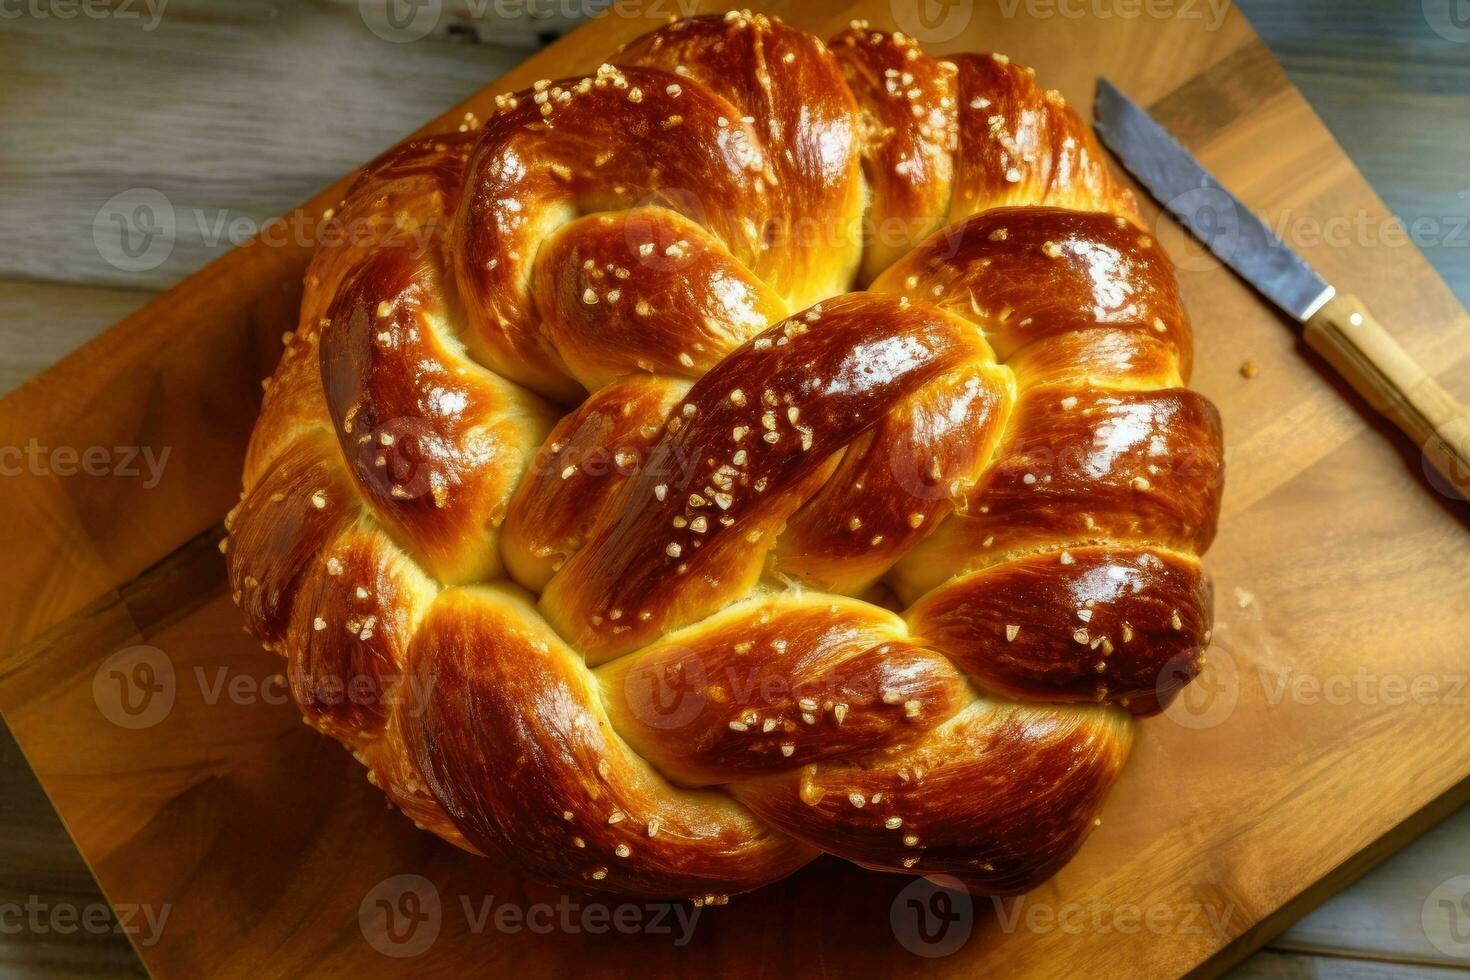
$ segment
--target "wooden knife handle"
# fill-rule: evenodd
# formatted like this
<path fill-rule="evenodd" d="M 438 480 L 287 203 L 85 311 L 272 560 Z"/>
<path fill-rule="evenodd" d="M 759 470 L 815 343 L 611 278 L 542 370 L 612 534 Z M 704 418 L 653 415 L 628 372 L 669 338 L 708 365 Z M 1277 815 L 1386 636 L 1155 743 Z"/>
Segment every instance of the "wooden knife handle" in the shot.
<path fill-rule="evenodd" d="M 1418 365 L 1373 317 L 1359 299 L 1351 294 L 1337 294 L 1305 323 L 1305 342 L 1329 361 L 1374 408 L 1393 422 L 1420 447 L 1426 457 L 1463 497 L 1470 497 L 1470 409 L 1456 400 Z"/>

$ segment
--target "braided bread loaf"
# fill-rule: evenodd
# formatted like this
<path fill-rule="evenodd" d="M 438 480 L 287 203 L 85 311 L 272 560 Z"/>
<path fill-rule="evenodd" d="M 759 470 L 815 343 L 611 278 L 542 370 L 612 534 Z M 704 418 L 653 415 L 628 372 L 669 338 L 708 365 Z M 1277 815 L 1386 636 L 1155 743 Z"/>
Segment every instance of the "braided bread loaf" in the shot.
<path fill-rule="evenodd" d="M 712 899 L 775 881 L 825 851 L 874 870 L 952 874 L 980 893 L 1023 891 L 1054 872 L 1079 848 L 1128 752 L 1134 716 L 1158 711 L 1200 668 L 1211 625 L 1211 588 L 1197 558 L 1215 534 L 1223 467 L 1219 418 L 1209 402 L 1185 388 L 1192 344 L 1171 268 L 1075 112 L 1001 55 L 929 58 L 908 38 L 855 24 L 828 44 L 761 15 L 671 21 L 593 73 L 501 97 L 492 118 L 401 146 L 366 168 L 332 218 L 361 233 L 318 249 L 309 271 L 299 324 L 268 387 L 245 466 L 243 500 L 228 518 L 230 581 L 253 634 L 281 656 L 305 721 L 347 744 L 390 798 L 423 827 L 538 878 L 636 895 Z"/>

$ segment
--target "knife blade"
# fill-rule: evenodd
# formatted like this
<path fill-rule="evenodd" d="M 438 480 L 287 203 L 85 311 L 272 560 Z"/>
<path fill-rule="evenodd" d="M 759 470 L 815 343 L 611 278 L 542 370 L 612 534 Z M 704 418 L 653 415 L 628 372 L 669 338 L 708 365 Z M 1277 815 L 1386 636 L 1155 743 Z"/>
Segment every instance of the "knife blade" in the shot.
<path fill-rule="evenodd" d="M 1340 293 L 1212 175 L 1154 119 L 1105 78 L 1098 79 L 1094 124 L 1102 140 L 1158 202 L 1223 262 L 1271 302 L 1304 325 L 1304 339 L 1377 410 L 1403 430 L 1422 451 L 1426 473 L 1438 490 L 1470 500 L 1470 409 L 1453 398 L 1384 329 L 1355 295 Z"/>
<path fill-rule="evenodd" d="M 1269 300 L 1298 321 L 1305 322 L 1334 296 L 1335 290 L 1253 212 L 1239 201 L 1158 123 L 1105 78 L 1099 78 L 1095 108 L 1095 127 L 1103 141 L 1150 194 L 1217 256 Z"/>

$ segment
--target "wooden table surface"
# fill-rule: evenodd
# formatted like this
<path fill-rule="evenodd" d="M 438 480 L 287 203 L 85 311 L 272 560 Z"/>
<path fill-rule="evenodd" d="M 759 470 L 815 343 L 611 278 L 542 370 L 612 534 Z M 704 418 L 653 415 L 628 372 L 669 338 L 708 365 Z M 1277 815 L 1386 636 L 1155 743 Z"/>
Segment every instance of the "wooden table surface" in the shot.
<path fill-rule="evenodd" d="M 251 0 L 173 0 L 163 12 L 176 30 L 154 34 L 145 4 L 120 6 L 109 19 L 63 18 L 61 5 L 0 22 L 0 261 L 0 390 L 6 392 L 229 247 L 231 231 L 284 211 L 524 57 L 542 25 L 463 29 L 413 44 L 389 44 L 365 30 L 354 6 L 329 3 L 289 6 Z M 1470 31 L 1434 15 L 1450 4 L 1318 2 L 1281 5 L 1251 0 L 1242 9 L 1330 128 L 1463 302 L 1470 306 L 1470 122 Z M 1470 872 L 1470 812 L 1467 807 L 1298 923 L 1237 970 L 1238 976 L 1470 976 L 1470 960 L 1454 960 L 1430 944 L 1420 924 L 1421 909 L 1442 880 Z M 31 928 L 5 910 L 35 904 L 85 911 L 104 902 L 7 733 L 0 729 L 0 974 L 133 975 L 142 971 L 122 935 L 98 930 Z M 94 240 L 94 218 L 112 195 L 137 186 L 158 188 L 189 218 L 168 257 L 151 269 L 130 272 L 107 263 Z"/>

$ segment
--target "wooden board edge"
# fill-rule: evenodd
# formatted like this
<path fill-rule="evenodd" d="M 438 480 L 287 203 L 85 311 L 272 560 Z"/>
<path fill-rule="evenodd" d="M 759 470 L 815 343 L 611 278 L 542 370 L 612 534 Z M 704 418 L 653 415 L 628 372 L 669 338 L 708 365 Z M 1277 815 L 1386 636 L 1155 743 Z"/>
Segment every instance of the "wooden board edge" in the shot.
<path fill-rule="evenodd" d="M 1292 925 L 1332 897 L 1352 884 L 1470 801 L 1470 776 L 1468 776 L 1395 825 L 1370 844 L 1328 872 L 1238 936 L 1220 948 L 1184 976 L 1192 980 L 1213 980 L 1238 965 Z"/>
<path fill-rule="evenodd" d="M 69 842 L 81 860 L 87 872 L 115 919 L 118 917 L 119 904 L 110 894 L 92 859 L 80 845 L 77 837 L 46 783 L 31 763 L 20 738 L 3 710 L 0 710 L 0 721 L 10 733 L 18 748 L 25 766 L 42 793 L 52 812 L 57 818 Z M 127 937 L 129 948 L 150 978 L 155 976 L 138 944 L 139 936 L 135 930 L 123 929 L 123 934 Z"/>

